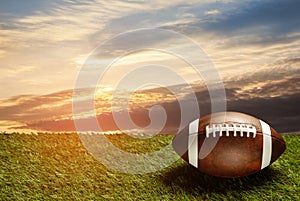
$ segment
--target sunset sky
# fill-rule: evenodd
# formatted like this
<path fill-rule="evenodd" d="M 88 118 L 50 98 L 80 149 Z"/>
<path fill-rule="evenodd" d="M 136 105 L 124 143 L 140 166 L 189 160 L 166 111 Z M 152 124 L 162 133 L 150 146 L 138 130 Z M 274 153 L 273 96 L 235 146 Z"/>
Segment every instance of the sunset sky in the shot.
<path fill-rule="evenodd" d="M 299 104 L 300 58 L 300 0 L 268 0 L 264 1 L 252 0 L 240 1 L 236 0 L 166 1 L 140 1 L 136 0 L 120 1 L 106 1 L 102 0 L 84 1 L 58 0 L 48 1 L 44 0 L 8 1 L 0 0 L 0 110 L 0 131 L 24 131 L 29 130 L 54 131 L 71 131 L 75 130 L 72 120 L 72 94 L 78 74 L 91 53 L 100 45 L 124 32 L 148 28 L 156 28 L 170 30 L 190 38 L 204 50 L 216 68 L 225 87 L 228 109 L 241 111 L 261 117 L 282 132 L 299 131 L 300 108 Z M 95 97 L 95 111 L 106 130 L 118 130 L 113 122 L 111 112 L 111 96 L 114 91 L 114 84 L 121 80 L 133 68 L 153 63 L 167 66 L 173 71 L 178 73 L 188 82 L 193 84 L 197 98 L 202 99 L 199 103 L 202 114 L 209 112 L 204 82 L 186 62 L 167 52 L 148 50 L 135 52 L 124 56 L 114 63 L 103 79 L 103 84 L 98 86 L 95 95 L 83 91 L 83 98 L 91 99 Z M 131 96 L 132 100 L 131 110 L 133 117 L 141 127 L 146 126 L 148 121 L 147 112 L 150 106 L 162 104 L 171 118 L 167 122 L 167 126 L 174 127 L 178 122 L 176 115 L 178 111 L 176 97 L 162 86 L 157 86 L 149 91 L 149 86 L 140 86 L 140 91 Z M 141 43 L 145 44 L 153 42 L 164 50 L 179 49 L 193 57 L 199 56 L 180 41 L 174 44 L 174 39 L 159 37 L 147 41 L 147 37 L 137 38 L 129 34 L 126 38 L 127 49 L 138 47 Z M 161 71 L 159 78 L 168 81 L 168 85 L 178 89 L 179 95 L 183 100 L 189 99 L 189 93 L 184 90 L 187 85 L 176 79 L 170 79 L 168 71 Z M 116 56 L 126 54 L 120 46 L 110 46 L 105 57 L 96 58 L 99 63 L 109 64 L 116 60 Z M 124 86 L 124 90 L 131 90 L 130 86 L 151 75 L 143 73 L 131 77 L 131 82 Z M 91 111 L 87 111 L 81 118 L 88 119 Z M 137 130 L 129 126 L 128 130 Z"/>

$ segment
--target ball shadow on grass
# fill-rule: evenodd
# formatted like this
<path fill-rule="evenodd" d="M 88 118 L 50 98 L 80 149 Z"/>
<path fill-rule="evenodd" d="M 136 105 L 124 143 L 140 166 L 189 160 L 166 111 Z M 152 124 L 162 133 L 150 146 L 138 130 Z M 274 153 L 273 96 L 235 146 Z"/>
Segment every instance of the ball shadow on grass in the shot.
<path fill-rule="evenodd" d="M 165 185 L 171 186 L 174 188 L 178 188 L 191 193 L 196 192 L 210 193 L 214 192 L 221 193 L 226 193 L 229 191 L 241 191 L 254 189 L 261 188 L 268 185 L 274 181 L 279 181 L 283 173 L 271 167 L 266 168 L 261 171 L 249 176 L 240 178 L 221 178 L 208 175 L 201 172 L 195 168 L 187 164 L 183 164 L 167 172 L 162 176 L 161 181 L 163 181 Z"/>

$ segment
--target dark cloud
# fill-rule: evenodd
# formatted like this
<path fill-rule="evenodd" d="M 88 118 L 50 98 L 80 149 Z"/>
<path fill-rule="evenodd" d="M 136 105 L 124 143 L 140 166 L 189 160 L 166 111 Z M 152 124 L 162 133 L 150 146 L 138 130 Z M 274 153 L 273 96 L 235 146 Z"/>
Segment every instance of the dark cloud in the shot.
<path fill-rule="evenodd" d="M 58 116 L 68 114 L 70 114 L 71 110 L 70 104 L 61 104 L 65 101 L 71 98 L 72 94 L 72 90 L 63 91 L 51 94 L 38 96 L 36 95 L 24 95 L 16 96 L 0 102 L 0 120 L 26 121 L 41 119 L 47 119 L 55 117 L 53 116 Z M 56 103 L 60 106 L 55 107 Z"/>
<path fill-rule="evenodd" d="M 300 62 L 299 58 L 294 58 L 290 59 L 280 60 L 270 64 L 263 69 L 258 69 L 249 74 L 245 73 L 231 78 L 225 83 L 225 87 L 229 89 L 237 88 L 237 91 L 243 91 L 243 94 L 240 93 L 238 99 L 249 98 L 256 96 L 265 97 L 283 96 L 296 93 L 300 91 L 300 85 L 299 87 L 300 77 Z"/>
<path fill-rule="evenodd" d="M 234 96 L 237 94 L 236 89 L 227 89 L 227 95 L 232 97 L 228 97 L 227 106 L 227 111 L 237 111 L 249 114 L 261 119 L 267 122 L 279 132 L 290 132 L 292 133 L 300 130 L 299 120 L 300 118 L 300 107 L 299 102 L 300 98 L 300 94 L 298 93 L 282 97 L 282 96 L 265 98 L 256 97 L 245 99 L 238 99 Z M 18 127 L 18 129 L 26 128 L 56 132 L 67 131 L 74 131 L 75 129 L 74 122 L 69 119 L 67 120 L 60 120 L 58 121 L 52 120 L 29 122 L 26 126 Z M 164 133 L 177 133 L 181 118 L 179 103 L 175 101 L 173 102 L 165 103 L 161 104 L 166 110 L 168 117 L 165 127 L 161 132 Z M 148 117 L 150 105 L 148 106 L 137 108 L 130 113 L 132 119 L 138 126 L 143 127 L 147 126 L 150 122 L 149 115 Z M 99 124 L 104 131 L 117 130 L 119 129 L 113 117 L 112 113 L 104 113 L 97 116 Z M 202 91 L 197 93 L 197 96 L 202 98 L 199 102 L 199 106 L 201 111 L 201 116 L 211 113 L 211 106 L 209 101 L 209 96 L 207 91 Z M 83 123 L 88 124 L 92 121 L 88 119 L 82 119 Z M 127 127 L 128 130 L 135 129 L 131 127 Z M 193 117 L 186 122 L 193 120 L 195 118 Z M 122 111 L 120 115 L 122 119 Z M 123 118 L 127 118 L 124 114 Z M 95 127 L 95 131 L 99 130 Z"/>
<path fill-rule="evenodd" d="M 250 114 L 264 120 L 270 124 L 274 128 L 279 132 L 291 132 L 299 131 L 300 129 L 299 121 L 300 117 L 300 107 L 299 103 L 300 97 L 300 93 L 283 97 L 277 96 L 279 97 L 267 98 L 261 98 L 257 97 L 248 99 L 240 100 L 234 100 L 228 102 L 228 110 L 233 111 L 238 111 Z"/>
<path fill-rule="evenodd" d="M 300 130 L 299 120 L 300 118 L 300 107 L 299 102 L 300 98 L 300 94 L 296 91 L 292 94 L 273 96 L 264 96 L 270 92 L 270 88 L 275 91 L 285 90 L 283 89 L 289 87 L 289 84 L 299 83 L 298 79 L 295 78 L 276 85 L 270 83 L 266 85 L 260 90 L 246 91 L 242 95 L 240 91 L 245 87 L 241 86 L 233 88 L 226 88 L 227 100 L 227 111 L 237 111 L 249 114 L 261 119 L 267 122 L 279 132 L 294 132 Z M 165 127 L 161 132 L 164 133 L 176 133 L 180 124 L 181 118 L 181 111 L 180 106 L 177 100 L 167 102 L 163 102 L 148 104 L 147 103 L 134 105 L 130 113 L 131 117 L 135 124 L 141 127 L 146 127 L 150 122 L 149 115 L 149 111 L 152 106 L 158 104 L 164 107 L 168 117 Z M 28 125 L 17 128 L 26 128 L 56 132 L 65 131 L 74 131 L 75 129 L 74 122 L 69 119 L 58 120 L 49 119 L 51 120 L 33 121 L 27 122 Z M 208 91 L 198 86 L 195 87 L 195 88 L 201 115 L 202 116 L 211 113 L 211 103 Z M 98 123 L 104 131 L 118 130 L 118 127 L 111 112 L 106 112 L 97 116 Z M 181 101 L 188 103 L 190 101 L 189 94 L 186 94 Z M 91 119 L 87 118 L 80 120 L 85 124 L 91 124 Z M 195 118 L 194 116 L 190 116 L 185 119 L 185 125 Z M 119 114 L 121 119 L 126 117 L 126 111 L 120 111 Z M 156 89 L 151 89 L 152 94 L 156 90 L 166 94 L 166 90 Z M 135 128 L 128 125 L 125 129 L 130 130 Z M 99 131 L 95 126 L 94 131 Z M 177 88 L 181 86 L 173 86 Z"/>

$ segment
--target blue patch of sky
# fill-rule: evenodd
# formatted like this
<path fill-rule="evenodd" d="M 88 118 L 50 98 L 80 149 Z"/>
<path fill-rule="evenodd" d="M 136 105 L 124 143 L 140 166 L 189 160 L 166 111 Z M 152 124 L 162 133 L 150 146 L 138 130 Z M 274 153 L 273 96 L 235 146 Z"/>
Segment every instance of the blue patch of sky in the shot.
<path fill-rule="evenodd" d="M 26 16 L 31 15 L 39 11 L 47 13 L 47 11 L 51 10 L 52 7 L 58 4 L 62 4 L 63 1 L 55 0 L 50 1 L 46 0 L 0 0 L 0 12 L 1 20 L 6 20 L 2 18 L 6 18 L 8 19 L 13 18 L 20 18 Z"/>
<path fill-rule="evenodd" d="M 273 0 L 271 1 L 258 1 L 248 2 L 241 6 L 237 9 L 232 12 L 228 12 L 214 23 L 205 24 L 205 28 L 224 34 L 225 33 L 233 33 L 237 31 L 246 29 L 253 28 L 257 31 L 258 27 L 263 27 L 269 33 L 285 34 L 291 32 L 299 31 L 300 19 L 300 14 L 299 10 L 300 6 L 300 1 L 296 0 Z"/>

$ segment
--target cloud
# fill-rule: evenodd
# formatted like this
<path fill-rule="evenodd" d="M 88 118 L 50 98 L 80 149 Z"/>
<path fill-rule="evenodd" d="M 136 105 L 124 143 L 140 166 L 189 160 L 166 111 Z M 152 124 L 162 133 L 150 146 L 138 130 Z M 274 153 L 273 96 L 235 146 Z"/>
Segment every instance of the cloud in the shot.
<path fill-rule="evenodd" d="M 7 51 L 1 50 L 0 51 L 0 58 L 5 56 L 6 52 Z"/>
<path fill-rule="evenodd" d="M 10 86 L 2 91 L 1 97 L 7 97 L 24 93 L 48 93 L 60 90 L 71 88 L 76 78 L 78 70 L 83 62 L 77 62 L 84 59 L 79 55 L 86 55 L 99 44 L 113 36 L 128 30 L 149 27 L 168 28 L 186 34 L 203 46 L 216 64 L 221 74 L 226 74 L 231 70 L 238 74 L 243 71 L 242 66 L 253 68 L 254 64 L 261 64 L 269 59 L 284 55 L 290 58 L 289 52 L 296 54 L 299 50 L 299 37 L 293 24 L 298 22 L 298 14 L 294 12 L 292 1 L 270 1 L 266 2 L 252 1 L 194 1 L 188 2 L 179 0 L 169 2 L 153 1 L 149 2 L 141 1 L 87 1 L 83 2 L 75 1 L 68 1 L 48 3 L 41 5 L 39 4 L 30 8 L 32 12 L 24 13 L 13 18 L 7 17 L 1 21 L 0 45 L 2 53 L 0 51 L 1 63 L 9 72 L 9 76 L 0 78 L 0 85 L 5 84 Z M 148 41 L 147 36 L 139 37 L 132 36 L 125 39 L 129 42 L 125 43 L 121 41 L 116 45 L 107 49 L 107 63 L 115 56 L 122 54 L 121 50 L 126 44 L 132 48 L 139 47 L 141 41 L 150 48 L 155 42 L 156 46 L 166 47 L 171 44 L 183 47 L 180 43 L 174 44 L 170 38 L 162 36 Z M 265 31 L 260 25 L 265 24 L 272 30 L 284 25 L 294 27 L 294 31 L 286 28 L 286 35 L 276 31 Z M 21 66 L 34 66 L 34 70 L 14 74 L 12 71 Z M 266 21 L 262 22 L 256 14 L 265 16 Z M 25 83 L 28 87 L 20 90 Z M 287 17 L 291 17 L 289 21 L 284 21 Z M 226 67 L 228 72 L 222 72 Z M 278 10 L 280 17 L 275 14 Z M 34 5 L 30 1 L 28 5 Z M 279 7 L 283 8 L 279 13 Z"/>
<path fill-rule="evenodd" d="M 14 76 L 18 74 L 20 74 L 26 72 L 31 72 L 36 69 L 38 68 L 34 66 L 27 66 L 23 65 L 25 66 L 19 66 L 8 68 L 1 68 L 0 70 L 1 74 L 4 74 L 6 76 Z M 0 53 L 1 55 L 1 51 Z"/>
<path fill-rule="evenodd" d="M 295 94 L 287 95 L 282 97 L 280 96 L 264 98 L 264 97 L 255 96 L 245 99 L 240 99 L 235 89 L 227 89 L 227 93 L 230 97 L 227 103 L 228 109 L 230 111 L 237 111 L 246 113 L 257 117 L 266 121 L 267 122 L 280 132 L 290 132 L 299 131 L 300 128 L 298 124 L 299 114 L 296 112 L 300 110 L 298 102 L 299 98 L 299 94 Z M 75 131 L 74 122 L 70 119 L 53 120 L 49 119 L 47 120 L 40 120 L 27 122 L 26 124 L 21 125 L 20 123 L 10 127 L 12 129 L 32 129 L 57 132 L 68 131 Z M 166 111 L 168 116 L 166 124 L 164 128 L 161 132 L 164 133 L 176 133 L 179 126 L 181 117 L 180 114 L 180 107 L 176 101 L 172 101 L 170 102 L 162 103 L 162 105 Z M 148 108 L 152 105 L 151 104 L 144 107 L 137 107 L 130 112 L 132 120 L 140 127 L 145 127 L 150 123 L 148 114 L 149 114 Z M 111 112 L 107 112 L 97 115 L 97 119 L 103 131 L 108 131 L 119 130 L 119 129 Z M 202 116 L 206 114 L 210 113 L 210 102 L 205 100 L 208 96 L 207 92 L 203 91 L 197 92 L 197 96 L 202 98 L 199 104 Z M 91 120 L 88 118 L 84 118 L 80 121 L 85 124 L 90 124 Z M 133 130 L 137 127 L 131 127 L 129 124 L 124 130 Z M 119 114 L 121 118 L 127 118 L 121 112 Z M 99 131 L 96 127 L 91 131 Z M 186 123 L 190 120 L 186 119 Z M 232 97 L 233 94 L 237 97 Z M 188 102 L 188 99 L 184 100 Z"/>
<path fill-rule="evenodd" d="M 220 11 L 216 9 L 212 10 L 209 10 L 204 13 L 207 15 L 213 15 L 220 14 Z"/>
<path fill-rule="evenodd" d="M 267 68 L 265 70 L 237 77 L 233 80 L 225 81 L 226 92 L 227 110 L 244 112 L 260 118 L 268 122 L 276 129 L 281 132 L 289 132 L 298 131 L 300 128 L 297 122 L 299 117 L 299 88 L 298 84 L 300 80 L 298 67 L 291 73 L 279 62 L 277 67 L 273 69 Z M 40 96 L 20 96 L 0 101 L 0 121 L 2 128 L 22 130 L 23 129 L 32 129 L 59 132 L 64 131 L 74 131 L 75 127 L 72 117 L 72 107 L 71 102 L 72 94 L 71 90 Z M 165 110 L 168 117 L 167 121 L 162 133 L 176 133 L 180 124 L 181 116 L 179 101 L 183 102 L 190 106 L 194 107 L 190 102 L 192 99 L 191 93 L 195 93 L 198 100 L 198 105 L 202 116 L 211 112 L 211 101 L 207 88 L 202 84 L 196 83 L 192 85 L 193 91 L 188 91 L 185 85 L 178 85 L 166 88 L 156 88 L 137 91 L 130 96 L 129 107 L 129 111 L 132 119 L 139 127 L 145 127 L 150 123 L 149 114 L 150 109 L 156 105 L 161 105 Z M 109 90 L 107 91 L 101 88 L 96 95 L 95 104 L 97 119 L 101 127 L 105 131 L 119 130 L 119 128 L 114 119 L 111 106 L 112 95 L 113 91 Z M 86 124 L 90 124 L 94 111 L 90 111 L 85 109 L 86 101 L 94 98 L 87 93 L 88 91 L 82 90 L 81 94 L 82 112 L 80 119 Z M 299 63 L 299 58 L 285 61 L 286 66 L 294 65 Z M 120 115 L 119 118 L 127 118 L 124 108 L 120 107 L 116 112 Z M 129 124 L 122 129 L 128 130 L 137 129 Z M 185 119 L 186 123 L 197 117 L 192 115 Z M 170 91 L 177 91 L 178 100 Z M 194 108 L 184 108 L 191 111 Z M 92 129 L 97 132 L 97 127 Z M 267 76 L 272 73 L 275 76 Z"/>
<path fill-rule="evenodd" d="M 228 110 L 238 111 L 250 114 L 259 118 L 267 122 L 279 132 L 287 132 L 292 133 L 296 131 L 299 131 L 300 127 L 298 123 L 300 116 L 298 111 L 300 110 L 299 103 L 300 94 L 293 94 L 292 95 L 282 96 L 284 97 L 279 96 L 267 98 L 254 97 L 249 99 L 230 101 L 228 104 Z"/>
<path fill-rule="evenodd" d="M 260 1 L 252 0 L 247 1 L 213 1 L 204 3 L 198 3 L 191 5 L 185 5 L 184 14 L 181 16 L 193 16 L 189 22 L 178 23 L 173 25 L 164 23 L 159 24 L 159 26 L 177 31 L 200 39 L 201 43 L 205 43 L 205 37 L 213 38 L 213 42 L 218 42 L 218 39 L 224 42 L 224 39 L 228 41 L 226 48 L 239 47 L 246 45 L 259 45 L 264 46 L 265 44 L 284 43 L 293 40 L 299 39 L 299 36 L 295 36 L 295 34 L 299 33 L 300 15 L 297 9 L 300 6 L 298 1 L 290 0 Z M 182 5 L 178 5 L 172 8 L 174 11 L 178 11 Z M 203 42 L 200 38 L 204 38 Z M 185 19 L 181 17 L 180 19 Z"/>
<path fill-rule="evenodd" d="M 1 59 L 1 66 L 5 66 L 5 72 L 9 72 L 6 77 L 0 77 L 0 84 L 10 86 L 2 90 L 0 97 L 7 97 L 21 94 L 42 93 L 49 93 L 65 89 L 71 88 L 76 78 L 77 72 L 80 67 L 78 63 L 78 55 L 87 55 L 97 45 L 118 33 L 126 31 L 130 28 L 129 23 L 126 18 L 130 16 L 134 16 L 138 13 L 142 16 L 147 18 L 146 13 L 153 11 L 152 17 L 160 10 L 182 3 L 183 1 L 162 2 L 158 1 L 145 2 L 139 1 L 132 2 L 116 1 L 84 1 L 86 2 L 73 1 L 53 2 L 46 5 L 35 4 L 29 1 L 30 12 L 22 13 L 14 15 L 13 11 L 6 6 L 7 13 L 1 13 L 7 17 L 1 19 L 0 25 L 1 31 L 0 35 Z M 22 71 L 20 74 L 13 70 L 20 68 L 20 66 L 32 66 L 36 68 L 29 72 Z M 114 20 L 116 20 L 117 26 L 125 19 L 127 28 L 114 30 Z M 119 47 L 111 47 L 109 53 L 118 52 Z M 16 9 L 22 9 L 21 3 L 16 5 Z M 132 44 L 136 44 L 136 40 L 133 37 Z M 150 22 L 151 27 L 156 26 Z M 110 54 L 109 60 L 114 55 Z M 158 23 L 162 18 L 158 18 Z M 26 88 L 22 87 L 26 84 Z"/>

